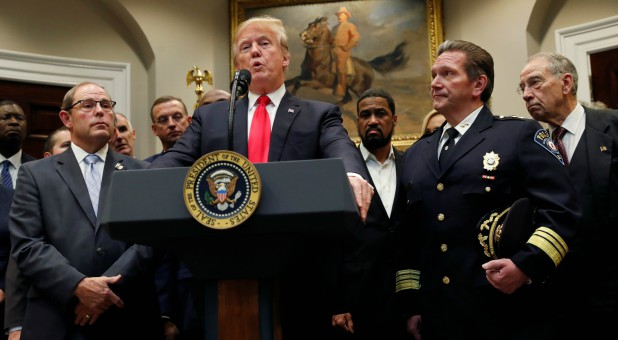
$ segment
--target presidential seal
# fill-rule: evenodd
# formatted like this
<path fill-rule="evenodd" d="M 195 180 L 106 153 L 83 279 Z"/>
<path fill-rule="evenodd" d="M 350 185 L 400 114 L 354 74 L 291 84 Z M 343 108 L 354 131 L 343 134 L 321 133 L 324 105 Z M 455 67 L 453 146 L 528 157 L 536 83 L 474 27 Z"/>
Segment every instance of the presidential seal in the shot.
<path fill-rule="evenodd" d="M 204 155 L 193 164 L 185 177 L 183 194 L 186 207 L 195 220 L 205 226 L 215 229 L 226 229 L 234 227 L 244 222 L 255 212 L 261 195 L 261 180 L 255 167 L 246 157 L 231 151 L 216 151 Z"/>

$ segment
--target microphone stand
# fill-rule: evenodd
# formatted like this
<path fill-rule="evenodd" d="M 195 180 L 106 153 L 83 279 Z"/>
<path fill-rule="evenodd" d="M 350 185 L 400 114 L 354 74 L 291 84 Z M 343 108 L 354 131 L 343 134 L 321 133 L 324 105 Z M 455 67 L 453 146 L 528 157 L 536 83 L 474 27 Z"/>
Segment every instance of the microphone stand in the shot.
<path fill-rule="evenodd" d="M 228 113 L 228 150 L 233 152 L 233 133 L 234 115 L 236 103 L 238 78 L 239 76 L 239 71 L 235 71 L 234 75 L 234 79 L 232 83 L 230 103 Z"/>

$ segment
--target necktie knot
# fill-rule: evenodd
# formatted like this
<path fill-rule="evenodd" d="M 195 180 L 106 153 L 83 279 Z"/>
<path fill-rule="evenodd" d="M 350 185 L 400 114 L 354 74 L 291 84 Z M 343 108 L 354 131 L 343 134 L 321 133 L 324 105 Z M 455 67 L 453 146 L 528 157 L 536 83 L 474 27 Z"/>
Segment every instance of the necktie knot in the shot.
<path fill-rule="evenodd" d="M 258 105 L 262 105 L 265 106 L 269 104 L 270 102 L 270 98 L 266 95 L 262 95 L 258 98 L 257 103 L 258 101 Z"/>
<path fill-rule="evenodd" d="M 459 132 L 453 127 L 452 127 L 446 130 L 447 135 L 448 133 L 449 140 L 453 140 L 454 143 L 454 139 L 458 136 Z"/>
<path fill-rule="evenodd" d="M 88 165 L 95 164 L 101 160 L 99 156 L 95 154 L 89 154 L 84 158 L 84 162 Z"/>
<path fill-rule="evenodd" d="M 563 140 L 562 139 L 567 131 L 566 129 L 561 126 L 559 127 L 557 127 L 553 132 L 553 136 L 554 140 L 557 139 Z"/>

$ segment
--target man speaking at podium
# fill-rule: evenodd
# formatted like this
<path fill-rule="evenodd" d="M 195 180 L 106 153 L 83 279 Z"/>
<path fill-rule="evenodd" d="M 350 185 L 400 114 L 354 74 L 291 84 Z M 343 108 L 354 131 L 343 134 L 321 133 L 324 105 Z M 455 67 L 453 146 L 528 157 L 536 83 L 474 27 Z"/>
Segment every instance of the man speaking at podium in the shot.
<path fill-rule="evenodd" d="M 229 149 L 245 156 L 253 163 L 331 158 L 342 158 L 362 219 L 366 217 L 373 189 L 364 178 L 368 178 L 362 159 L 342 124 L 341 112 L 337 106 L 323 102 L 302 100 L 287 92 L 284 84 L 285 74 L 290 62 L 286 32 L 281 20 L 266 16 L 250 19 L 240 24 L 233 41 L 233 51 L 234 65 L 237 70 L 246 69 L 252 74 L 248 95 L 237 102 L 233 133 L 233 145 L 228 146 L 228 102 L 218 102 L 198 108 L 193 115 L 193 122 L 178 142 L 165 154 L 153 162 L 149 168 L 190 166 L 203 155 L 210 152 Z M 294 287 L 287 287 L 284 280 L 281 287 L 282 321 L 284 339 L 298 339 L 322 337 L 330 326 L 330 317 L 333 311 L 326 311 L 321 303 L 327 298 L 323 296 L 326 279 L 309 272 L 300 262 L 296 281 L 290 280 Z M 294 311 L 285 309 L 290 306 Z"/>

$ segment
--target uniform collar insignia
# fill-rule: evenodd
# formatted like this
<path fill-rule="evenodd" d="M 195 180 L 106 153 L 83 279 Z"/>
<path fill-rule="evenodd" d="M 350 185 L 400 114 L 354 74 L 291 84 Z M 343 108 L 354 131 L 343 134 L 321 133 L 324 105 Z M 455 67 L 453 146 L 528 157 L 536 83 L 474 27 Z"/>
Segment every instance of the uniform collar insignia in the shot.
<path fill-rule="evenodd" d="M 564 161 L 560 153 L 553 142 L 549 132 L 544 129 L 539 129 L 534 135 L 534 141 L 539 145 L 556 157 L 564 166 Z"/>

